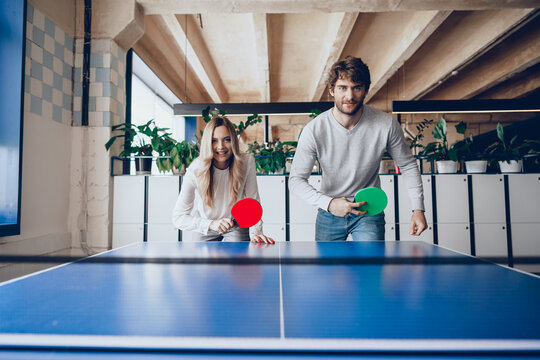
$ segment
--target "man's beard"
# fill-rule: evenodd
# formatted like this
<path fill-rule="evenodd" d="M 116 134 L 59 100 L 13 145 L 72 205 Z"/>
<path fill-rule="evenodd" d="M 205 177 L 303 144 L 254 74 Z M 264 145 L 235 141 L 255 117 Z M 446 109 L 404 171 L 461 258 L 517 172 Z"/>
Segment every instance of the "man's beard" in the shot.
<path fill-rule="evenodd" d="M 360 110 L 363 105 L 363 101 L 359 101 L 356 105 L 352 110 L 353 111 L 345 111 L 343 104 L 339 104 L 337 103 L 335 104 L 337 108 L 340 112 L 349 116 L 353 116 L 354 115 Z"/>

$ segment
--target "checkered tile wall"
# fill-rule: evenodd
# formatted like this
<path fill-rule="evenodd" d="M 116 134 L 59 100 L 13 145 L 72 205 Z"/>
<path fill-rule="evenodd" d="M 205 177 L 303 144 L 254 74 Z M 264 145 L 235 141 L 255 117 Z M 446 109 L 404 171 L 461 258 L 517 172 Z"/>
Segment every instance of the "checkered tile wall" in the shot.
<path fill-rule="evenodd" d="M 80 126 L 82 118 L 82 77 L 83 39 L 73 39 L 41 12 L 28 3 L 27 16 L 26 61 L 25 74 L 26 110 L 41 116 L 67 125 Z M 111 39 L 94 39 L 91 44 L 90 73 L 89 126 L 108 126 L 125 121 L 124 107 L 125 101 L 125 52 Z"/>

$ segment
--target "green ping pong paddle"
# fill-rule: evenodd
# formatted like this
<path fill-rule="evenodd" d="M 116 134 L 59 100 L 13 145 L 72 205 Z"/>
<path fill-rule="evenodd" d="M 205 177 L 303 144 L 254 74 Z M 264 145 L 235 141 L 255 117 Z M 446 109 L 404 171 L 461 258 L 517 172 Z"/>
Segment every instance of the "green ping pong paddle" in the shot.
<path fill-rule="evenodd" d="M 369 187 L 361 190 L 356 193 L 355 198 L 355 202 L 361 202 L 365 201 L 366 205 L 360 207 L 359 210 L 366 211 L 368 212 L 364 216 L 373 216 L 378 214 L 382 212 L 385 208 L 387 206 L 388 200 L 387 196 L 383 190 L 379 188 L 375 187 Z"/>

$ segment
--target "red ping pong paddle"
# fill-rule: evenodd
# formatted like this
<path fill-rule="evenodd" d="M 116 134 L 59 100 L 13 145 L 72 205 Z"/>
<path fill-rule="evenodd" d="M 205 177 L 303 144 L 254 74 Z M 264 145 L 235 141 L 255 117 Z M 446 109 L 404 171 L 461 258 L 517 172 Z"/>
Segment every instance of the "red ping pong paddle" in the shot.
<path fill-rule="evenodd" d="M 257 224 L 260 220 L 262 216 L 262 207 L 258 201 L 249 197 L 244 199 L 240 200 L 234 204 L 231 210 L 231 215 L 233 216 L 233 220 L 242 228 L 248 228 Z"/>

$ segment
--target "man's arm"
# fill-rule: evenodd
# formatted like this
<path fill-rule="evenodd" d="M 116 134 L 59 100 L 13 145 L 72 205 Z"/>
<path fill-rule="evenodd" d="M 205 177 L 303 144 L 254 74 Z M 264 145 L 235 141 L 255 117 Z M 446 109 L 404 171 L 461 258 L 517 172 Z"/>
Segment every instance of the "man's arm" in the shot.
<path fill-rule="evenodd" d="M 316 144 L 310 128 L 305 127 L 300 136 L 293 161 L 289 178 L 289 187 L 290 191 L 311 205 L 327 210 L 330 202 L 333 199 L 319 191 L 309 184 L 308 179 L 312 172 L 315 161 L 317 157 Z"/>

